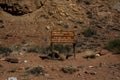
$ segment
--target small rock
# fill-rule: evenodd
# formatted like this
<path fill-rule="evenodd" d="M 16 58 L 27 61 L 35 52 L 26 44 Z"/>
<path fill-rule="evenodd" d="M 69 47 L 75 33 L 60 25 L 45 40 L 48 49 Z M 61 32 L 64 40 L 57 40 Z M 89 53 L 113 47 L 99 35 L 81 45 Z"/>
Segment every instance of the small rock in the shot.
<path fill-rule="evenodd" d="M 49 30 L 52 28 L 49 26 L 47 26 L 46 29 Z"/>
<path fill-rule="evenodd" d="M 29 61 L 25 60 L 22 62 L 26 63 Z"/>
<path fill-rule="evenodd" d="M 62 71 L 65 73 L 73 74 L 74 73 L 77 71 L 80 71 L 78 69 L 71 66 L 67 66 L 69 67 L 62 67 L 61 70 Z"/>
<path fill-rule="evenodd" d="M 90 72 L 91 75 L 96 75 L 96 72 Z"/>
<path fill-rule="evenodd" d="M 25 70 L 25 67 L 21 67 L 16 70 Z"/>
<path fill-rule="evenodd" d="M 5 61 L 12 63 L 18 63 L 20 61 L 16 58 L 6 58 Z"/>
<path fill-rule="evenodd" d="M 83 72 L 86 74 L 89 74 L 89 72 L 87 71 Z"/>
<path fill-rule="evenodd" d="M 89 68 L 94 68 L 94 66 L 89 66 Z"/>
<path fill-rule="evenodd" d="M 27 71 L 27 73 L 33 74 L 36 75 L 44 75 L 45 73 L 44 69 L 42 68 L 44 67 L 31 67 L 33 68 L 29 68 Z"/>
<path fill-rule="evenodd" d="M 85 74 L 96 75 L 96 72 L 91 72 L 86 71 L 84 72 Z"/>
<path fill-rule="evenodd" d="M 82 74 L 78 73 L 77 76 L 80 77 L 81 75 Z"/>
<path fill-rule="evenodd" d="M 19 55 L 23 55 L 22 51 L 21 53 L 20 51 Z"/>
<path fill-rule="evenodd" d="M 17 80 L 17 78 L 15 77 L 8 77 L 8 80 Z"/>
<path fill-rule="evenodd" d="M 97 54 L 94 56 L 99 57 L 100 57 L 100 54 Z"/>
<path fill-rule="evenodd" d="M 66 24 L 62 26 L 65 28 L 69 28 L 69 25 Z"/>
<path fill-rule="evenodd" d="M 111 53 L 107 50 L 101 50 L 99 54 L 101 55 L 105 55 Z"/>

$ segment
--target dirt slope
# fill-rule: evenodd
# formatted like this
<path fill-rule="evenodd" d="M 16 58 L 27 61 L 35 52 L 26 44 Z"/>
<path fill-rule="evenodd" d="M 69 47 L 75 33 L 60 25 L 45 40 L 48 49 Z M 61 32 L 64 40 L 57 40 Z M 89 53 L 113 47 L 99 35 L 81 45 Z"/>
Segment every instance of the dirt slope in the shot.
<path fill-rule="evenodd" d="M 9 77 L 17 77 L 18 80 L 51 80 L 119 80 L 120 78 L 120 58 L 119 60 L 120 56 L 118 55 L 114 55 L 110 54 L 93 59 L 87 60 L 82 57 L 83 54 L 78 54 L 75 60 L 72 56 L 70 59 L 63 61 L 45 60 L 41 60 L 38 56 L 40 55 L 38 54 L 30 53 L 32 54 L 19 55 L 15 55 L 15 54 L 8 57 L 15 57 L 19 59 L 19 63 L 11 63 L 4 61 L 0 61 L 0 65 L 1 63 L 2 67 L 0 67 L 0 80 L 4 80 L 8 78 Z M 39 76 L 33 75 L 26 73 L 26 69 L 30 67 L 30 68 L 36 66 L 42 66 L 46 72 L 44 76 L 42 75 L 37 75 Z M 61 70 L 62 67 L 66 67 L 64 66 L 70 66 L 74 67 L 78 69 L 78 71 L 72 74 L 64 73 Z M 24 60 L 27 60 L 27 63 L 24 63 Z M 4 58 L 2 57 L 0 56 L 0 58 Z M 32 59 L 29 58 L 32 57 Z"/>
<path fill-rule="evenodd" d="M 56 29 L 66 29 L 67 27 L 67 31 L 69 29 L 75 30 L 77 39 L 81 39 L 81 37 L 78 38 L 77 35 L 87 27 L 91 27 L 98 31 L 98 34 L 101 36 L 105 35 L 104 36 L 109 38 L 113 37 L 116 38 L 120 37 L 119 34 L 120 27 L 119 26 L 120 21 L 119 19 L 120 15 L 118 10 L 113 9 L 112 3 L 113 5 L 117 4 L 114 2 L 114 4 L 109 0 L 109 2 L 105 0 L 106 1 L 100 1 L 92 0 L 94 1 L 84 0 L 78 2 L 71 0 L 61 0 L 63 1 L 55 0 L 46 0 L 46 1 L 43 6 L 35 10 L 34 10 L 30 13 L 25 14 L 23 15 L 19 15 L 15 16 L 5 12 L 1 10 L 0 12 L 0 16 L 3 21 L 5 28 L 1 29 L 0 28 L 0 33 L 2 44 L 6 43 L 11 45 L 16 43 L 24 39 L 25 40 L 31 39 L 31 40 L 41 44 L 44 43 L 44 39 L 47 38 L 49 44 L 49 38 L 50 36 L 49 34 L 51 30 Z M 29 5 L 33 3 L 35 3 L 30 0 L 27 0 L 25 3 L 24 0 L 22 1 L 21 2 L 22 5 L 23 3 L 31 6 L 26 6 L 29 8 L 36 7 L 33 5 Z M 4 40 L 4 38 L 6 35 L 10 35 L 11 37 L 6 40 Z M 46 26 L 50 28 L 50 30 L 46 30 Z M 11 42 L 14 40 L 15 40 L 15 42 Z M 108 3 L 111 2 L 112 4 Z M 114 35 L 110 35 L 113 34 L 114 32 Z M 77 29 L 75 28 L 76 26 L 77 28 Z M 47 36 L 48 34 L 49 36 Z"/>

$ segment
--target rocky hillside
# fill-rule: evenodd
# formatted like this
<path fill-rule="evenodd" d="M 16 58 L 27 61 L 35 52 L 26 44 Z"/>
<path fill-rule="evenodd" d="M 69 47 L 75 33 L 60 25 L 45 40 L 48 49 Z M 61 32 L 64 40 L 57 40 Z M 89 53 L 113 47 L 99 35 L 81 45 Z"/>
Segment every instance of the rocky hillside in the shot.
<path fill-rule="evenodd" d="M 95 49 L 103 47 L 105 43 L 112 39 L 119 39 L 120 37 L 120 1 L 118 0 L 0 0 L 0 45 L 4 45 L 9 46 L 21 43 L 23 40 L 28 41 L 30 41 L 40 45 L 49 45 L 50 43 L 50 32 L 53 30 L 58 30 L 62 29 L 65 30 L 74 30 L 75 32 L 75 37 L 77 44 L 78 50 L 85 49 Z M 87 28 L 89 31 L 89 29 L 95 32 L 90 35 L 86 36 L 85 29 L 87 32 Z"/>

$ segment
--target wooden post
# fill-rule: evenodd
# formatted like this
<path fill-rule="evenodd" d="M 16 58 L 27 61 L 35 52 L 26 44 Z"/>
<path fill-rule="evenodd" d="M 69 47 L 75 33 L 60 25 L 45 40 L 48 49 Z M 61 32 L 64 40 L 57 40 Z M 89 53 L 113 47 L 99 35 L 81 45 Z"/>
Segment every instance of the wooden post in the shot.
<path fill-rule="evenodd" d="M 75 49 L 76 43 L 73 43 L 73 48 L 74 58 L 76 58 Z"/>
<path fill-rule="evenodd" d="M 53 45 L 52 41 L 50 45 L 51 47 L 51 52 L 53 52 Z"/>
<path fill-rule="evenodd" d="M 50 44 L 51 50 L 49 51 L 53 52 L 53 47 L 52 36 L 52 30 L 51 33 L 51 42 Z"/>

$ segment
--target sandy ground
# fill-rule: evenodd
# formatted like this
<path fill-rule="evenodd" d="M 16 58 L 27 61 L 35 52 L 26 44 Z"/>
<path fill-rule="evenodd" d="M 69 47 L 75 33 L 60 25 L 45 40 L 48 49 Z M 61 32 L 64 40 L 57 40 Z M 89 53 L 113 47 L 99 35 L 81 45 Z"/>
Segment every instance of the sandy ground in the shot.
<path fill-rule="evenodd" d="M 40 54 L 30 53 L 22 55 L 13 54 L 10 56 L 8 57 L 14 57 L 19 59 L 19 63 L 11 63 L 4 61 L 1 60 L 0 63 L 3 66 L 1 67 L 0 68 L 0 80 L 4 80 L 8 78 L 9 77 L 15 77 L 19 80 L 119 80 L 120 78 L 120 55 L 107 54 L 107 55 L 102 56 L 98 57 L 95 59 L 89 59 L 89 60 L 82 58 L 83 54 L 77 54 L 76 58 L 75 59 L 72 57 L 67 60 L 62 61 L 54 60 L 42 60 L 39 58 Z M 46 72 L 45 75 L 34 75 L 26 73 L 25 68 L 30 67 L 34 67 L 37 66 L 42 66 Z M 72 66 L 78 69 L 78 71 L 72 74 L 64 73 L 61 70 L 62 67 L 66 67 L 64 66 Z M 27 63 L 24 63 L 24 60 L 27 60 Z M 15 72 L 10 72 L 11 70 L 15 70 Z M 3 56 L 2 58 L 0 54 L 0 58 L 3 59 Z"/>

